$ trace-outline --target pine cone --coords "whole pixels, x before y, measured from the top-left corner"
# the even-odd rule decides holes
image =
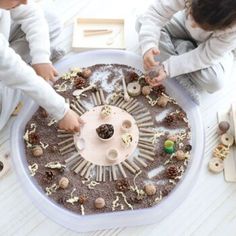
[[[132,71],[130,72],[129,72],[127,76],[129,79],[129,81],[137,81],[139,76],[137,75],[138,74],[133,71]]]
[[[180,112],[177,114],[177,118],[180,120],[183,120],[185,117],[185,113],[184,112]]]
[[[155,96],[159,96],[163,93],[165,93],[165,87],[162,85],[157,86],[152,88],[153,92],[157,95]]]
[[[167,177],[171,179],[175,179],[179,174],[178,170],[176,166],[172,165],[173,166],[169,166],[166,170],[166,173]]]
[[[130,186],[128,180],[127,179],[123,179],[121,180],[117,180],[116,182],[116,186],[115,186],[117,190],[124,192],[128,190]]]
[[[55,176],[54,172],[50,171],[45,171],[45,176],[44,174],[43,180],[44,182],[49,184],[50,183],[51,183]]]
[[[39,136],[35,133],[31,133],[28,135],[28,139],[29,143],[34,145],[39,144]]]
[[[176,123],[176,116],[172,115],[167,115],[164,119],[164,123],[165,121],[168,126],[169,126]]]
[[[85,203],[88,199],[88,197],[84,195],[80,195],[82,196],[79,196],[79,202],[81,205]]]
[[[74,80],[74,85],[76,88],[77,89],[82,89],[80,88],[86,87],[87,83],[86,79],[82,78],[84,77],[77,76]]]
[[[99,137],[103,139],[107,139],[111,137],[114,133],[114,129],[112,125],[110,124],[102,124],[104,125],[100,125],[96,130],[97,133]]]

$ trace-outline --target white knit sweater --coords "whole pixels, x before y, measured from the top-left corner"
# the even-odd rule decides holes
[[[21,25],[21,29],[25,32],[27,41],[29,42],[30,50],[30,54],[32,58],[32,64],[43,63],[50,63],[49,56],[50,58],[50,47],[48,27],[42,12],[35,3],[29,1],[28,5],[22,5],[9,11],[0,9],[0,82],[13,89],[19,89],[37,102],[41,106],[45,108],[55,119],[59,120],[63,118],[68,108],[67,104],[65,102],[64,98],[57,94],[51,86],[42,78],[36,75],[35,71],[21,59],[19,55],[16,54],[14,50],[9,47],[8,39],[10,30],[11,22],[15,22]]]
[[[141,24],[141,28],[138,29],[139,36],[139,40],[143,56],[151,47],[158,47],[162,27],[169,21],[176,12],[183,11],[180,13],[185,15],[185,25],[193,39],[195,39],[198,45],[199,46],[195,49],[182,55],[172,56],[163,63],[169,77],[174,77],[179,75],[196,71],[209,67],[219,62],[225,54],[230,52],[236,48],[236,26],[224,30],[214,31],[206,31],[200,28],[193,28],[191,23],[192,19],[189,17],[185,8],[185,0],[154,0],[153,4],[148,9],[144,15],[139,20]]]

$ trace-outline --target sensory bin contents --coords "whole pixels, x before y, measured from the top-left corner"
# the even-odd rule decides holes
[[[47,196],[62,207],[82,215],[109,212],[140,209],[154,206],[168,196],[182,178],[190,160],[191,146],[191,134],[187,115],[174,99],[167,94],[163,85],[151,88],[146,81],[157,74],[153,72],[145,74],[129,66],[118,64],[98,64],[85,68],[72,68],[55,83],[54,87],[57,92],[64,97],[74,111],[86,122],[79,133],[71,133],[58,129],[56,121],[43,109],[39,108],[27,124],[24,135],[26,156],[29,168],[29,174],[34,178]]]

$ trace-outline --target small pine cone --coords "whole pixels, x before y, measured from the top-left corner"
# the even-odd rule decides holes
[[[176,166],[172,165],[173,166],[169,166],[166,170],[166,173],[167,177],[171,179],[175,179],[179,174],[178,170]]]
[[[183,112],[179,112],[177,116],[179,120],[183,120],[185,117],[185,113]]]
[[[116,189],[123,192],[127,191],[130,186],[128,180],[124,179],[120,180],[117,180],[116,183]]]
[[[49,184],[50,183],[51,183],[55,176],[54,172],[50,171],[45,171],[45,175],[43,176],[43,180],[44,182]]]
[[[168,123],[166,124],[170,126],[171,124],[176,123],[176,116],[172,115],[168,115],[164,118],[164,122]]]
[[[35,133],[31,133],[28,135],[28,139],[29,143],[34,145],[39,144],[39,136]]]
[[[84,77],[77,76],[74,80],[74,87],[75,85],[76,89],[80,89],[84,87],[86,87],[87,82],[86,79],[82,78]]]
[[[88,197],[84,195],[81,195],[79,198],[79,202],[81,205],[85,203],[88,199]]]
[[[131,71],[128,75],[129,80],[132,81],[137,81],[139,77],[140,76],[136,75],[138,74],[133,71]]]
[[[159,96],[163,93],[165,93],[165,87],[162,85],[158,85],[160,86],[153,87],[152,89],[154,93],[158,96]]]

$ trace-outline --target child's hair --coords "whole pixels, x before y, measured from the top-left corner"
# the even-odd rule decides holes
[[[196,23],[201,27],[206,30],[212,31],[217,30],[221,30],[229,27],[236,23],[236,0],[190,0],[190,8],[191,14]]]

